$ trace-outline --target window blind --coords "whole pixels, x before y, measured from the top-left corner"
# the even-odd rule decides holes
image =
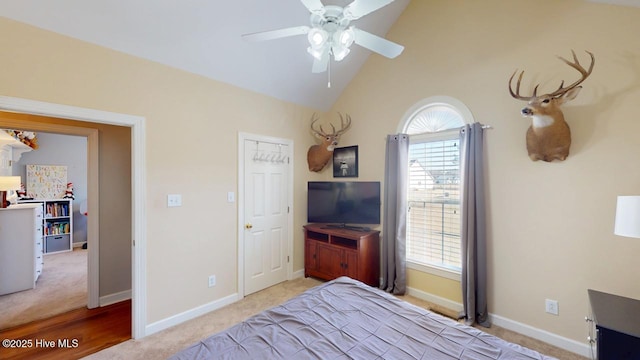
[[[459,271],[461,267],[461,249],[460,230],[461,226],[460,211],[460,165],[459,140],[457,139],[426,141],[411,144],[409,151],[409,173],[407,231],[407,260],[427,264],[448,268]]]

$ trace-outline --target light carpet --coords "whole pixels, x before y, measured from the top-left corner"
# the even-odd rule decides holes
[[[321,281],[310,278],[300,278],[285,282],[250,295],[235,303],[139,340],[129,340],[84,358],[91,360],[105,360],[120,359],[125,360],[164,359],[198,341],[232,326],[266,309],[276,306],[310,288],[319,285]],[[566,360],[585,360],[586,358],[558,348],[534,339],[494,326],[488,332],[512,342],[517,343],[547,355]],[[402,296],[403,300],[428,309],[435,307],[431,303],[409,296]],[[435,310],[442,313],[446,311],[440,308]]]
[[[27,290],[0,296],[0,329],[5,329],[33,321],[51,317],[71,310],[87,306],[87,257],[88,251],[79,248],[73,251],[48,255],[44,255],[44,262],[43,271],[36,283],[35,289]]]

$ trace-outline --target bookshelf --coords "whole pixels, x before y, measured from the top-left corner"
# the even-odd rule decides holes
[[[72,199],[39,199],[35,200],[19,200],[19,203],[40,203],[43,210],[42,224],[43,240],[43,254],[49,254],[63,252],[73,250],[73,220],[72,216],[73,212],[72,203]]]

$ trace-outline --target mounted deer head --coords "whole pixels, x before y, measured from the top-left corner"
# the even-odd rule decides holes
[[[519,100],[527,101],[528,103],[521,111],[523,116],[532,118],[532,124],[528,129],[526,136],[527,150],[532,161],[542,160],[548,162],[555,160],[564,160],[568,157],[571,140],[570,129],[560,108],[563,104],[575,98],[582,87],[580,85],[592,72],[595,61],[594,56],[591,52],[587,51],[591,58],[591,63],[588,70],[581,66],[574,51],[572,49],[573,63],[559,56],[558,58],[581,73],[581,78],[565,88],[563,80],[558,89],[553,92],[542,95],[537,95],[538,85],[534,87],[533,96],[520,96],[520,86],[524,71],[520,72],[517,82],[515,92],[511,88],[512,81],[517,71],[514,72],[509,80],[509,91],[512,97]]]
[[[320,138],[322,142],[321,144],[310,146],[307,156],[309,171],[320,172],[332,158],[333,152],[338,143],[340,137],[344,132],[348,130],[351,124],[351,119],[349,115],[346,115],[346,122],[341,114],[339,114],[341,122],[341,128],[337,131],[333,124],[330,124],[332,132],[328,133],[323,130],[321,125],[317,131],[313,126],[319,118],[314,115],[312,116],[311,129],[314,135]]]

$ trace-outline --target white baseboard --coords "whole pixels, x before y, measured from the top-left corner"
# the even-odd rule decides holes
[[[591,359],[591,354],[589,345],[586,342],[584,343],[574,340],[525,324],[494,314],[490,314],[489,316],[492,323],[498,326],[521,334],[544,342],[563,349],[583,356]]]
[[[304,277],[304,269],[299,269],[301,270],[295,271],[293,272],[291,280]]]
[[[225,306],[233,303],[239,300],[239,295],[236,293],[200,306],[150,324],[145,327],[145,336],[147,336],[166,329],[192,319]]]
[[[565,350],[590,358],[591,354],[589,345],[587,344],[554,334],[550,332],[497,315],[489,313],[492,324],[544,342]],[[423,300],[428,301],[455,311],[462,311],[464,305],[423,291],[412,288],[407,288],[407,294]]]
[[[120,292],[100,297],[99,300],[99,305],[100,307],[109,305],[117,303],[123,301],[131,299],[131,290],[128,290]]]
[[[152,334],[166,329],[192,319],[236,302],[240,300],[240,296],[236,293],[228,296],[181,313],[164,319],[148,325],[145,328],[145,336],[148,336]],[[304,277],[304,269],[293,272],[291,280]]]
[[[459,312],[463,310],[463,305],[460,303],[425,292],[414,288],[407,288],[407,294],[423,300],[428,301],[437,305]]]

